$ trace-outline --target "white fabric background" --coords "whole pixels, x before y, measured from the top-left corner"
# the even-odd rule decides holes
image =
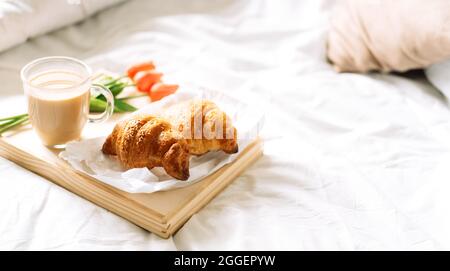
[[[330,2],[325,0],[296,1],[245,1],[223,0],[201,1],[152,0],[148,1],[131,1],[104,12],[82,23],[30,41],[0,55],[0,116],[23,112],[19,74],[20,67],[32,59],[46,55],[68,55],[84,59],[96,67],[120,70],[129,63],[151,58],[176,82],[192,81],[197,84],[224,90],[238,97],[243,90],[263,95],[271,94],[271,105],[263,109],[270,113],[265,126],[266,143],[264,156],[208,205],[191,218],[175,236],[167,240],[159,238],[4,159],[0,159],[0,249],[140,249],[145,250],[190,249],[302,249],[450,249],[450,148],[450,112],[441,95],[420,77],[414,79],[393,75],[336,74],[324,59],[325,39]]]

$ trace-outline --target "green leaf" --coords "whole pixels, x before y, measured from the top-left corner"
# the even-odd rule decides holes
[[[137,108],[122,101],[117,99],[113,102],[115,103],[114,110],[114,112],[117,113],[132,112],[137,110]],[[100,113],[105,111],[107,104],[106,102],[100,99],[91,99],[90,102],[90,112],[96,112]]]
[[[115,101],[115,108],[122,110],[122,112],[133,112],[137,110],[137,108],[121,100],[117,99]]]
[[[110,90],[114,97],[118,96],[126,87],[133,86],[132,84],[129,84],[125,82],[121,82],[114,84],[109,87],[106,87]],[[100,95],[94,98],[100,99],[104,101],[106,101],[106,98],[102,95]]]
[[[110,76],[104,75],[106,76],[101,77],[101,79],[97,81],[97,83],[109,89],[112,93],[114,97],[118,95],[122,92],[124,88],[129,86],[131,85],[127,82],[120,81],[127,76],[122,76],[114,78]],[[107,100],[102,96],[104,95],[98,95],[98,96],[94,98],[100,98],[105,101]]]
[[[106,76],[104,81],[103,79],[102,82],[104,83],[101,83],[107,87],[110,87],[118,83],[120,83],[119,81],[122,79],[126,77],[127,76],[119,76],[121,77],[114,78],[110,76]]]
[[[115,97],[120,94],[127,85],[126,83],[119,83],[115,84],[109,87],[109,89],[112,93],[114,97]]]
[[[105,111],[107,104],[105,101],[99,99],[93,98],[91,98],[90,101],[90,112],[101,112]]]

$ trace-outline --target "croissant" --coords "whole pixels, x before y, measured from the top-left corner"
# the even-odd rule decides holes
[[[189,178],[189,160],[190,156],[186,142],[181,136],[181,134],[172,128],[172,125],[165,120],[151,115],[140,115],[120,122],[115,126],[112,132],[107,138],[102,148],[103,153],[111,155],[116,155],[120,162],[127,168],[135,168],[146,167],[150,169],[154,167],[163,167],[168,174],[173,177],[180,180],[185,180]]]
[[[211,151],[217,151],[221,150],[226,153],[232,154],[238,152],[237,135],[237,130],[232,124],[230,119],[216,104],[211,101],[205,100],[190,100],[175,105],[165,110],[161,113],[161,117],[165,118],[172,124],[174,128],[180,132],[187,143],[190,154],[197,155],[201,155]]]

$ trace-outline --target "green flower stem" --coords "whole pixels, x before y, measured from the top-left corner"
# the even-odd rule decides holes
[[[0,129],[0,135],[4,132],[10,129],[11,128],[15,127],[24,123],[28,121],[29,120],[28,115],[11,122],[1,128]]]
[[[105,82],[104,85],[105,87],[109,87],[113,85],[114,85],[119,82],[120,83],[119,81],[127,77],[128,76],[122,75],[124,76],[121,76],[111,80],[112,81]]]
[[[142,94],[144,95],[137,95],[120,98],[117,98],[117,100],[125,101],[126,100],[137,98],[144,97],[148,97],[148,95],[146,94]]]
[[[18,115],[5,118],[0,119],[0,122],[3,121],[16,119],[21,118],[29,115],[27,114],[20,114],[22,115]]]

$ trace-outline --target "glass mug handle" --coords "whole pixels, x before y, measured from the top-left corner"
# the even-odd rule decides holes
[[[104,112],[100,114],[94,114],[96,115],[89,114],[89,122],[94,123],[100,123],[105,121],[113,114],[114,110],[114,97],[111,91],[105,87],[101,85],[97,84],[93,84],[90,89],[91,97],[96,97],[99,95],[103,95],[106,99],[106,107]]]

